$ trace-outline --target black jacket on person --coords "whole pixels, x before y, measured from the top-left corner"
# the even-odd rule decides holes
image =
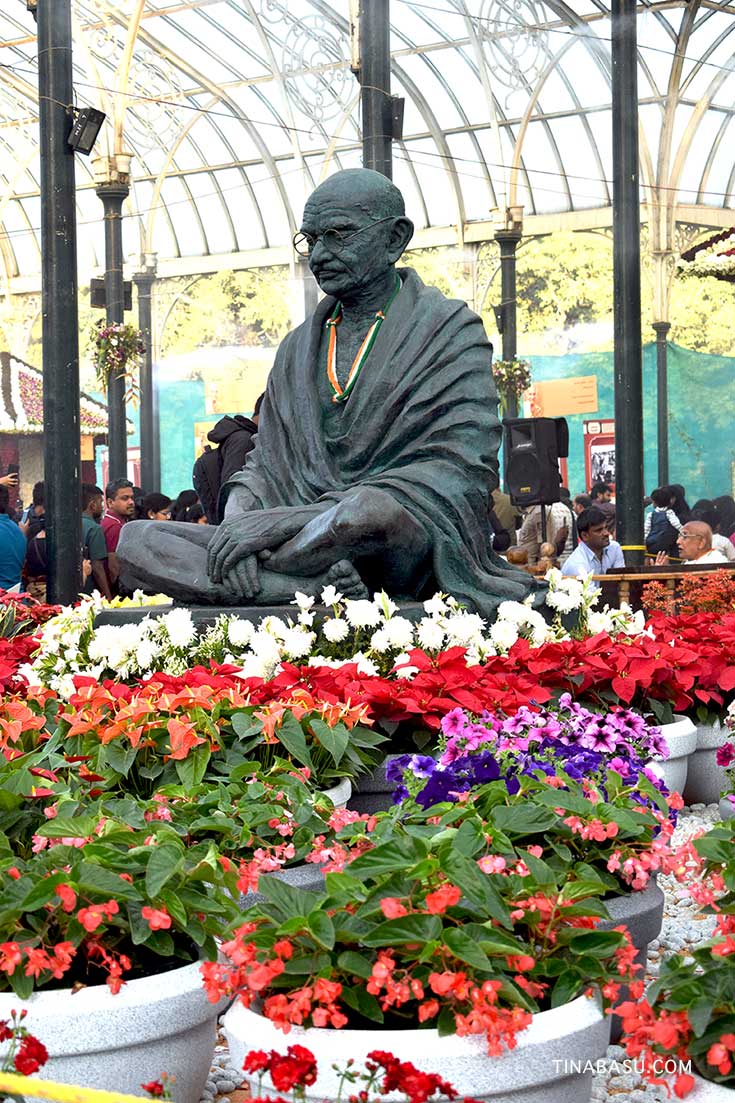
[[[193,484],[210,524],[217,525],[223,520],[218,503],[221,486],[244,467],[247,454],[253,449],[257,426],[251,419],[241,415],[222,417],[206,437],[216,448],[207,447],[204,453],[196,461],[193,468]]]

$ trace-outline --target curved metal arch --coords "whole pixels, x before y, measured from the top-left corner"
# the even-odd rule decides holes
[[[465,218],[464,201],[453,156],[448,146],[443,132],[425,97],[421,94],[413,81],[404,71],[395,58],[391,58],[391,71],[410,95],[425,120],[437,147],[441,151],[446,170],[455,198],[458,218],[456,224],[461,236],[464,230]],[[325,10],[324,0],[311,0],[313,5],[345,33],[349,32],[348,23],[334,12]],[[392,27],[394,32],[407,41],[398,28]],[[426,205],[422,197],[422,202]]]
[[[216,97],[232,112],[234,118],[242,124],[259,153],[273,180],[281,201],[289,226],[295,227],[294,216],[289,197],[277,169],[277,165],[257,129],[242,112],[236,102],[213,82],[184,59],[167,47],[145,29],[141,28],[138,38],[161,55],[204,90]]]
[[[714,141],[713,142],[700,178],[700,184],[697,195],[697,204],[703,203],[703,197],[707,190],[708,178],[728,127],[733,123],[734,115],[727,113],[724,117]],[[727,207],[727,197],[723,195],[723,207]]]
[[[422,61],[429,67],[451,101],[463,123],[467,128],[466,132],[477,155],[477,162],[483,172],[490,194],[492,206],[498,206],[498,199],[493,179],[479,142],[459,99],[443,77],[429,54],[424,53],[419,55]],[[412,6],[411,10],[448,46],[453,45],[457,54],[474,75],[479,83],[483,83],[479,68],[465,52],[464,48],[447,35],[428,15],[427,10],[416,11]],[[410,42],[402,31],[399,36],[413,49],[417,48],[415,44]],[[455,0],[465,7],[464,0]],[[457,10],[458,17],[463,18],[462,12]]]

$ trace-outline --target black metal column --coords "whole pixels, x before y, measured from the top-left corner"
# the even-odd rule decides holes
[[[47,522],[47,591],[50,602],[73,603],[81,588],[80,411],[78,327],[75,175],[74,154],[67,141],[73,122],[68,106],[73,100],[71,0],[38,0],[36,12],[38,34],[41,228],[42,256],[42,332],[45,502]]]
[[[502,360],[507,361],[517,359],[517,299],[516,276],[516,251],[523,234],[520,229],[506,229],[496,231],[495,238],[500,248],[501,276],[502,355]],[[514,394],[508,397],[505,416],[513,418],[518,416],[518,401]]]
[[[363,139],[363,167],[376,170],[392,180],[392,105],[390,89],[390,0],[363,0],[360,6],[360,72]]]
[[[142,333],[145,346],[145,351],[140,368],[140,398],[141,488],[147,493],[160,490],[159,425],[157,415],[157,406],[153,376],[152,290],[156,278],[154,266],[147,266],[133,277],[137,290],[138,314],[138,326]]]
[[[643,431],[639,176],[637,55],[636,40],[636,0],[612,0],[612,95],[614,288],[614,342],[617,538],[624,545],[641,545],[643,541]],[[642,552],[626,552],[626,558],[630,564],[642,563]]]
[[[657,434],[658,456],[658,486],[664,486],[669,484],[668,412],[667,336],[671,327],[670,322],[654,322],[653,327],[656,333],[657,351]]]
[[[123,246],[122,241],[122,206],[129,193],[129,184],[118,182],[99,184],[96,191],[103,204],[104,209],[106,269],[105,273],[106,317],[107,323],[123,323],[124,316]],[[125,403],[125,379],[112,373],[110,377],[108,388],[108,427],[109,479],[127,477],[127,447]]]

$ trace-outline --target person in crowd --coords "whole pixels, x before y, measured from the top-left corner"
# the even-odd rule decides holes
[[[653,508],[651,512],[646,514],[644,520],[644,538],[647,552],[653,556],[663,551],[670,556],[676,555],[678,535],[682,528],[682,524],[677,515],[671,507],[672,495],[670,486],[663,486],[653,490],[651,496]]]
[[[20,587],[22,570],[26,554],[26,540],[18,525],[8,514],[9,504],[9,491],[7,486],[0,484],[0,588],[5,591]]]
[[[9,472],[5,475],[0,477],[0,487],[12,488],[11,487],[17,488],[19,480],[19,475],[17,471]]]
[[[720,519],[720,533],[731,540],[735,533],[735,499],[730,495],[722,495],[712,500],[719,513]]]
[[[172,507],[172,500],[167,496],[157,492],[153,492],[143,497],[141,501],[141,519],[155,520],[160,521],[167,521],[171,519]]]
[[[181,519],[186,523],[190,523],[204,525],[209,523],[203,507],[201,503],[197,502],[186,510],[185,516]]]
[[[101,524],[107,548],[107,569],[111,590],[116,593],[119,574],[119,565],[116,553],[123,525],[135,517],[134,487],[130,480],[121,478],[108,483],[105,489],[106,508]]]
[[[593,505],[578,515],[576,521],[579,540],[578,546],[562,566],[562,575],[573,577],[584,577],[590,574],[601,575],[613,568],[626,567],[621,545],[611,539],[605,514]]]
[[[196,490],[192,489],[182,490],[173,503],[171,509],[171,520],[176,521],[185,522],[187,510],[200,502]]]
[[[108,600],[113,597],[107,572],[108,551],[105,536],[99,523],[103,514],[103,493],[101,488],[93,484],[84,483],[82,487],[82,527],[84,558],[90,565],[90,572],[84,583],[84,592],[90,594],[97,590]]]
[[[720,529],[720,515],[712,500],[700,499],[692,506],[691,520],[702,521],[709,525],[712,530],[712,547],[723,554],[729,562],[735,562],[735,548],[728,537],[722,535]]]
[[[567,507],[560,501],[544,507],[546,514],[546,540],[555,545],[557,556],[565,559],[571,552],[571,523]],[[526,551],[529,565],[534,565],[539,559],[540,547],[543,542],[540,505],[534,505],[527,509],[523,523],[518,533],[517,540],[518,547]]]
[[[683,526],[678,538],[678,546],[681,558],[687,563],[695,563],[703,565],[710,563],[727,563],[725,556],[712,547],[712,529],[707,523],[697,520],[689,520]],[[669,557],[662,551],[656,558],[656,565],[666,565],[669,561]]]
[[[24,586],[28,593],[38,601],[45,602],[46,598],[47,564],[45,498],[45,486],[42,480],[33,485],[32,503],[19,527],[24,534],[27,542],[25,561],[23,572]]]
[[[492,549],[499,554],[505,553],[515,540],[515,531],[511,534],[503,525],[498,516],[493,506],[493,496],[489,498],[488,521],[490,532]]]
[[[522,522],[521,512],[512,502],[510,496],[498,488],[492,491],[491,507],[495,514],[501,528],[510,535],[510,546],[516,543],[518,529]],[[498,550],[497,543],[494,547]]]
[[[609,483],[603,482],[594,483],[590,490],[591,505],[601,511],[605,516],[607,521],[610,534],[614,537],[616,521],[616,511],[614,502],[612,500],[613,488]]]
[[[572,508],[577,516],[586,510],[590,508],[592,504],[592,500],[590,496],[586,494],[578,494],[573,498]]]
[[[573,505],[569,489],[565,486],[561,486],[560,489],[561,500],[568,510],[570,514],[570,526],[569,555],[577,547],[578,541],[578,535],[576,525],[576,518],[577,514]]]
[[[680,484],[671,484],[669,488],[671,492],[671,507],[683,525],[689,520],[691,511],[686,500],[686,492],[684,487]]]

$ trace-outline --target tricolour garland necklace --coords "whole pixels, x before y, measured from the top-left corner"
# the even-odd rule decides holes
[[[344,388],[338,380],[336,366],[337,340],[337,328],[343,317],[342,302],[338,301],[332,314],[326,323],[329,334],[327,353],[327,376],[333,392],[332,403],[346,402],[371,351],[386,315],[391,305],[402,286],[400,278],[396,273],[396,286],[384,308],[376,312],[375,317],[352,363]]]

